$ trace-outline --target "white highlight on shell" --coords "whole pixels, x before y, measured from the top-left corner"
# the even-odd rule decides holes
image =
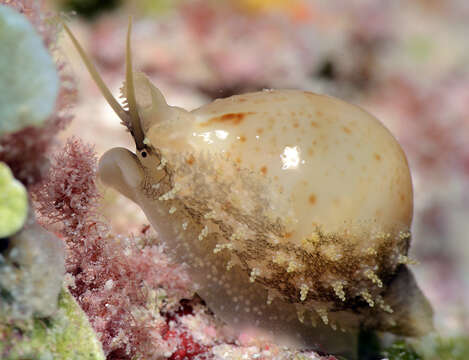
[[[300,154],[297,146],[292,147],[286,146],[283,152],[280,156],[282,163],[282,168],[283,170],[292,169],[296,169],[298,166],[300,162]]]
[[[193,136],[198,136],[203,138],[203,141],[209,144],[212,144],[214,142],[211,138],[211,132],[202,132],[204,133],[196,134],[198,133],[193,133]]]
[[[169,211],[169,214],[174,214],[177,210],[177,208],[173,206],[169,209],[168,213]]]
[[[221,140],[225,140],[228,136],[230,134],[226,131],[222,130],[215,130],[214,132],[216,137]]]

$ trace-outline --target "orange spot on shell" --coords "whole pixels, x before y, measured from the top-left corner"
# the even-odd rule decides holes
[[[186,163],[190,165],[193,165],[195,161],[195,159],[193,155],[191,155],[186,159]]]
[[[382,160],[381,159],[381,156],[379,154],[375,153],[374,154],[374,158],[378,161]]]
[[[260,170],[263,175],[266,175],[267,174],[267,170],[268,170],[266,166],[262,166]]]
[[[246,137],[243,135],[241,135],[239,139],[241,142],[246,142]]]
[[[345,126],[342,127],[342,128],[345,133],[347,134],[351,134],[352,131],[350,130],[351,129]]]
[[[240,164],[241,162],[241,158],[239,157],[238,156],[235,160],[236,163]]]
[[[318,128],[319,126],[317,122],[313,121],[310,122],[312,123],[310,123],[312,127]]]
[[[317,199],[316,195],[312,194],[311,194],[308,199],[310,204],[314,205],[316,203]]]
[[[207,126],[213,123],[225,123],[229,122],[233,125],[237,125],[241,123],[244,119],[246,116],[251,115],[256,113],[254,112],[247,112],[243,113],[230,113],[219,116],[214,117],[210,119],[206,122],[199,124],[202,126]]]
[[[296,122],[293,124],[293,128],[298,128],[299,127],[299,123]]]
[[[259,128],[257,129],[256,130],[257,135],[258,134],[262,134],[264,130],[263,128]]]

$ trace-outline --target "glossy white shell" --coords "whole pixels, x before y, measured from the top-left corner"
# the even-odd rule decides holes
[[[352,225],[364,222],[375,222],[380,231],[408,230],[412,217],[412,185],[406,158],[398,143],[386,128],[371,115],[359,108],[334,98],[296,90],[283,90],[252,93],[215,101],[192,112],[195,116],[191,136],[186,140],[198,151],[206,150],[226,154],[241,167],[246,168],[265,177],[271,185],[274,192],[279,193],[290,206],[293,224],[290,229],[292,241],[299,244],[304,237],[310,236],[316,224],[329,233],[341,230],[345,224]]]

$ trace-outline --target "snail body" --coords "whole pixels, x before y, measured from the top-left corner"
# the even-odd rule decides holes
[[[310,345],[327,332],[313,330],[312,324],[323,324],[335,329],[355,330],[364,327],[411,336],[420,335],[431,329],[431,308],[407,269],[413,201],[411,177],[405,155],[396,140],[378,120],[358,107],[331,97],[295,90],[273,90],[244,94],[217,100],[191,112],[168,105],[159,90],[141,73],[132,72],[129,37],[127,51],[127,74],[123,95],[127,98],[128,110],[123,109],[102,91],[135,138],[137,150],[135,154],[123,148],[110,149],[100,160],[99,175],[102,180],[137,203],[164,240],[171,253],[180,261],[187,263],[199,294],[219,317],[236,327],[248,324],[269,330],[276,337],[293,337],[302,345]],[[103,89],[102,81],[70,33],[98,85]]]

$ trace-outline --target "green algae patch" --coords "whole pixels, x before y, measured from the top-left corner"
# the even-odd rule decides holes
[[[54,109],[59,87],[59,79],[56,67],[52,58],[45,46],[42,39],[25,16],[4,5],[0,5],[0,104],[0,135],[15,132],[27,126],[39,126],[50,116]]]
[[[414,349],[411,345],[403,341],[397,341],[389,347],[383,352],[383,356],[384,356],[389,360],[424,360]]]
[[[412,340],[406,341],[400,340],[395,342],[383,351],[382,354],[387,360],[465,360],[468,358],[469,350],[469,337],[463,336],[446,337],[436,334],[432,334],[417,340]]]
[[[417,351],[422,354],[423,360],[467,360],[469,355],[469,336],[465,335],[459,335],[447,337],[440,335],[434,335],[436,336],[427,337],[420,341],[414,344]]]
[[[0,162],[0,239],[12,235],[21,229],[24,224],[27,217],[28,209],[28,201],[27,192],[23,185],[13,177],[11,171],[7,165]]]
[[[0,358],[7,360],[34,359],[43,360],[105,360],[101,345],[89,323],[87,318],[70,293],[64,289],[61,293],[59,299],[59,310],[53,317],[42,319],[35,319],[28,322],[8,323],[7,319],[0,319]]]

